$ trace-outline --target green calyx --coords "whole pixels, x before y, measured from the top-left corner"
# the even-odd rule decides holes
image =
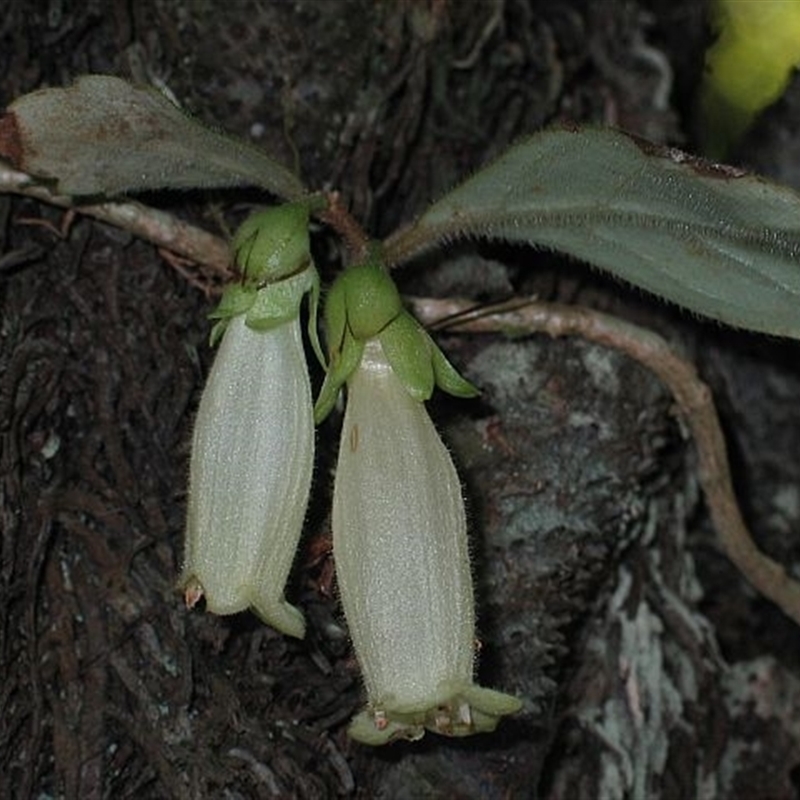
[[[316,330],[316,320],[319,297],[319,278],[315,268],[310,265],[301,272],[279,281],[268,284],[260,289],[236,284],[230,286],[226,289],[218,306],[208,317],[217,321],[211,331],[210,340],[212,347],[220,340],[230,320],[244,313],[246,326],[257,331],[267,331],[298,317],[303,296],[308,293],[310,298],[309,335],[315,353],[324,366],[324,361]]]
[[[362,342],[374,337],[403,311],[402,300],[394,283],[383,268],[377,263],[370,262],[350,267],[339,276],[329,290],[325,305],[325,318],[328,346],[333,361],[344,346],[344,340],[348,332],[357,340]]]
[[[376,338],[380,341],[387,359],[401,382],[414,399],[423,402],[430,398],[436,385],[451,394],[461,397],[474,397],[479,391],[458,373],[424,329],[403,306],[398,290],[384,268],[377,263],[369,262],[349,268],[337,278],[326,297],[325,316],[329,355],[329,365],[326,377],[315,406],[315,419],[318,424],[331,412],[341,388],[359,364],[367,341]]]
[[[241,273],[241,282],[227,287],[218,306],[208,317],[217,322],[212,329],[210,339],[212,345],[219,342],[231,318],[244,314],[246,326],[257,331],[266,331],[297,318],[304,295],[308,293],[310,298],[309,337],[315,353],[324,367],[325,363],[319,341],[316,324],[320,290],[319,277],[311,259],[308,229],[309,209],[307,204],[294,203],[271,208],[253,215],[242,224],[234,236],[232,244],[236,263]]]
[[[236,230],[232,243],[236,265],[241,272],[244,284],[259,286],[283,279],[303,270],[310,263],[309,224],[309,209],[306,203],[292,203],[270,208],[252,215]]]

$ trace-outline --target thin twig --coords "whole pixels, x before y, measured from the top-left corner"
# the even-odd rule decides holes
[[[338,192],[328,192],[327,196],[328,204],[325,210],[318,212],[319,218],[335,229],[346,243],[354,259],[359,260],[366,256],[369,239],[363,229],[344,205]]]
[[[622,351],[648,368],[669,388],[692,433],[698,453],[699,478],[723,551],[754,587],[800,625],[800,583],[789,576],[783,567],[758,549],[744,521],[734,494],[724,438],[710,389],[699,378],[693,365],[676,354],[665,340],[653,332],[596,311],[557,304],[518,299],[492,308],[477,308],[471,301],[418,299],[413,302],[413,310],[421,321],[455,332],[542,332],[554,337],[576,335]]]
[[[61,207],[71,209],[126,230],[165,249],[206,267],[223,277],[231,277],[231,256],[229,246],[223,239],[183,221],[169,214],[134,201],[110,202],[83,205],[74,203],[72,198],[55,194],[43,186],[35,184],[29,176],[4,165],[0,161],[0,193],[11,193],[31,197]]]

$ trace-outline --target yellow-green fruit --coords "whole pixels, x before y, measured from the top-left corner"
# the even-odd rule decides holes
[[[800,62],[800,3],[795,0],[715,0],[711,6],[713,27],[718,35],[706,55],[706,68],[700,95],[700,138],[705,154],[716,159],[724,159],[730,148],[736,145],[760,112],[779,98],[786,89],[792,73]]]

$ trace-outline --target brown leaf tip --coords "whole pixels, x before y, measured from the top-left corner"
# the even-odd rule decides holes
[[[19,169],[23,168],[23,153],[24,151],[20,128],[15,112],[10,111],[0,116],[0,157],[11,163],[14,167]]]
[[[637,135],[626,132],[626,134],[639,148],[645,155],[665,158],[677,164],[684,164],[703,177],[726,179],[732,179],[745,177],[750,174],[748,171],[734,166],[714,162],[695,155],[690,154],[677,148],[658,144]]]

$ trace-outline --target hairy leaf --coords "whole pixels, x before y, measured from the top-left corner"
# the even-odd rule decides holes
[[[260,186],[286,199],[297,199],[305,194],[303,185],[292,172],[242,141],[206,127],[186,114],[157,90],[134,86],[119,78],[103,75],[86,75],[70,87],[39,90],[17,99],[0,119],[0,156],[33,176],[54,181],[58,192],[67,195],[116,195],[134,191],[165,188],[204,188],[246,185]]]
[[[662,148],[616,131],[604,129],[574,130],[559,129],[542,132],[516,146],[437,202],[413,225],[386,240],[385,255],[392,264],[405,261],[439,241],[466,236],[483,236],[558,249],[598,266],[631,283],[703,315],[729,324],[778,335],[800,338],[800,196],[790,190],[732,168],[701,161],[676,150]]]

